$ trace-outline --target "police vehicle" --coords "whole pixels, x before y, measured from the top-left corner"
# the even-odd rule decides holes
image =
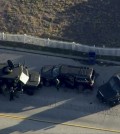
[[[118,74],[116,74],[111,77],[108,82],[99,87],[98,91],[97,92],[97,98],[98,98],[100,102],[110,104],[108,105],[113,106],[119,104],[120,100],[120,73]]]
[[[40,82],[40,77],[39,72],[31,71],[30,71],[23,65],[17,64],[13,64],[12,61],[8,60],[7,63],[0,64],[0,92],[2,93],[9,92],[10,87],[12,87],[16,86],[17,91],[21,91],[24,90],[27,94],[31,95],[34,94],[35,88],[37,88],[39,86]]]
[[[56,79],[59,79],[62,86],[63,85],[67,87],[75,88],[79,91],[83,91],[85,89],[90,89],[92,90],[94,85],[95,75],[95,71],[93,68],[85,67],[80,66],[82,67],[67,65],[45,65],[47,66],[43,66],[41,70],[41,78],[43,82],[43,84],[49,86],[47,85],[51,85],[54,84]]]

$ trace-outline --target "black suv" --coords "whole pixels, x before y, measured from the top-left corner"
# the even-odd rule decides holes
[[[116,74],[110,78],[108,82],[101,86],[99,88],[97,92],[97,97],[101,102],[109,104],[111,106],[117,105],[120,101],[120,74]]]
[[[84,90],[86,87],[86,89],[90,88],[88,89],[93,89],[95,76],[95,72],[93,68],[86,67],[82,67],[67,65],[47,65],[43,67],[42,66],[41,73],[41,78],[43,82],[44,85],[49,85],[54,84],[56,79],[59,79],[62,86],[63,85],[64,85],[68,87],[75,88],[79,90],[80,88],[80,91]]]

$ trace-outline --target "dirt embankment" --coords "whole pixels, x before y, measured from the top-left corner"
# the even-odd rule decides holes
[[[120,47],[120,7],[120,0],[1,0],[0,3],[0,32],[17,33],[23,34],[25,33],[31,35],[47,38],[62,40],[78,42],[83,44],[101,46]]]

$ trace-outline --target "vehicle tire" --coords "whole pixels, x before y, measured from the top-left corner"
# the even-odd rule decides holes
[[[7,87],[6,84],[4,84],[0,87],[1,91],[1,94],[6,95],[7,91]]]
[[[67,93],[67,88],[65,83],[61,83],[63,84],[61,85],[65,93],[66,91]]]
[[[105,103],[104,99],[102,98],[103,99],[99,99],[100,104],[101,103]]]
[[[63,87],[61,88],[66,88],[66,84],[64,83],[63,82],[61,86]]]
[[[47,87],[51,86],[50,85],[50,82],[49,81],[45,81],[44,85]]]
[[[88,88],[84,90],[84,92],[85,94],[93,92],[90,90],[92,89],[88,89]]]
[[[67,92],[68,90],[66,86],[64,89],[64,92]]]
[[[79,85],[76,90],[78,94],[79,93],[82,93],[84,91],[84,87],[81,85]]]
[[[114,102],[109,102],[109,106],[112,107],[118,104],[116,101],[112,101]]]
[[[34,95],[34,91],[32,90],[28,90],[27,89],[26,94],[30,96]]]
[[[38,89],[41,89],[42,88],[44,84],[43,85],[43,81],[42,80],[38,86]]]

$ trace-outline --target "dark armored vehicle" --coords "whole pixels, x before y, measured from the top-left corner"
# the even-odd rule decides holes
[[[95,72],[93,68],[85,67],[80,67],[68,65],[48,65],[43,67],[42,66],[41,73],[41,78],[43,82],[44,85],[47,85],[54,84],[56,79],[59,79],[62,86],[63,85],[64,85],[68,87],[75,88],[82,91],[82,90],[86,89],[90,88],[88,89],[93,89],[95,76]]]
[[[10,87],[12,87],[16,86],[17,90],[18,91],[20,91],[24,90],[25,92],[29,94],[33,94],[34,92],[33,86],[35,88],[39,86],[40,82],[40,76],[38,72],[30,71],[25,66],[18,64],[13,64],[9,59],[6,64],[4,63],[5,64],[0,64],[0,92],[4,93],[4,92],[8,91],[9,92]],[[31,90],[32,88],[32,92]]]
[[[99,100],[100,101],[104,103],[106,103],[110,105],[111,106],[117,105],[120,101],[120,74],[116,74],[110,78],[108,82],[101,86],[100,87],[97,92],[97,97]]]

